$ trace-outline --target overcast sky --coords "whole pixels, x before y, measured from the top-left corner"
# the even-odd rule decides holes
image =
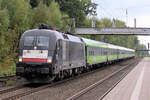
[[[97,15],[99,19],[103,18],[105,17],[113,19],[111,18],[113,18],[121,20],[126,22],[127,26],[132,27],[134,27],[134,18],[138,19],[137,20],[137,27],[146,27],[150,28],[150,0],[92,0],[98,4],[97,13],[99,15]],[[150,43],[150,36],[139,36],[140,43],[141,42],[145,44]]]

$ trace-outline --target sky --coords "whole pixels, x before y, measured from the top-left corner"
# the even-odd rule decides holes
[[[100,19],[106,17],[112,19],[114,18],[117,19],[124,21],[128,27],[134,27],[134,19],[135,17],[137,22],[136,26],[139,27],[150,28],[150,0],[94,0],[92,1],[98,4],[97,11],[97,15],[98,13],[97,17]],[[150,43],[150,36],[138,36],[138,38],[140,41],[140,43],[145,44],[147,46],[148,43]]]

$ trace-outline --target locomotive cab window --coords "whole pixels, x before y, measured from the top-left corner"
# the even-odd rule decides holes
[[[24,39],[24,46],[32,46],[36,43],[35,42],[34,36],[26,36]]]
[[[34,37],[36,36],[26,36],[24,39],[24,46],[35,46],[35,45],[43,47],[48,47],[49,45],[49,37],[41,36],[37,36],[37,38]]]
[[[48,47],[49,45],[49,37],[41,36],[37,36],[37,46],[43,46]]]

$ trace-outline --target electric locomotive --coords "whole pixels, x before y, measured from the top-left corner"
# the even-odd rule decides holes
[[[67,35],[60,32],[54,30],[42,29],[35,29],[27,31],[21,36],[19,47],[19,61],[16,65],[16,75],[23,77],[27,80],[32,83],[44,83],[49,82],[57,78],[62,78],[66,75],[70,75],[77,72],[77,68],[79,68],[85,66],[85,55],[84,44],[81,38],[70,35]]]

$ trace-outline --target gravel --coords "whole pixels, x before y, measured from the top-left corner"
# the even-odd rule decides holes
[[[94,73],[89,74],[85,76],[80,77],[70,81],[68,81],[62,84],[56,85],[58,86],[50,87],[48,88],[32,94],[21,98],[19,99],[24,100],[64,100],[69,97],[73,95],[78,92],[94,83],[103,78],[109,74],[113,72],[127,64],[131,61],[136,60],[134,59],[129,59],[131,60],[127,60],[122,62],[116,63],[118,64],[110,65],[108,67],[108,65],[101,68],[100,69],[100,70]]]

